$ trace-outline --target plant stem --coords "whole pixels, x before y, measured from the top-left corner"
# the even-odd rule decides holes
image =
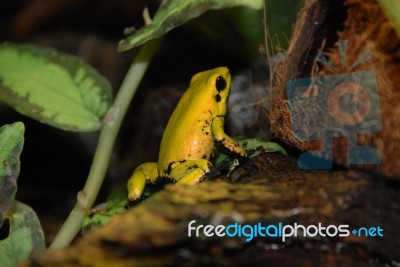
[[[160,39],[153,39],[142,46],[139,51],[126,75],[124,80],[117,94],[114,102],[104,119],[103,124],[91,168],[88,175],[85,186],[82,191],[78,193],[78,201],[52,243],[49,249],[52,250],[63,248],[69,245],[81,228],[84,217],[92,207],[95,201],[105,176],[107,170],[114,145],[117,136],[124,117],[134,95],[148,67],[150,62],[160,43]]]

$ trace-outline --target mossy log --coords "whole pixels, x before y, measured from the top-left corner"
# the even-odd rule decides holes
[[[380,266],[400,261],[400,242],[397,223],[400,219],[400,196],[397,185],[387,184],[385,180],[360,171],[350,170],[324,171],[305,171],[299,170],[295,159],[271,153],[262,155],[249,161],[234,172],[230,180],[206,181],[194,186],[174,184],[167,187],[125,213],[114,217],[109,224],[86,235],[69,248],[35,255],[22,266],[200,266],[207,264],[214,266],[242,266],[247,265],[266,266]],[[384,237],[364,237],[351,234],[346,237],[299,236],[287,238],[284,243],[280,237],[264,237],[258,236],[246,243],[246,237],[208,237],[204,235],[188,237],[188,223],[193,220],[197,220],[192,226],[212,224],[228,225],[237,222],[241,224],[261,224],[265,226],[271,224],[302,224],[306,226],[322,224],[322,226],[348,224],[350,231],[363,227],[382,227]]]

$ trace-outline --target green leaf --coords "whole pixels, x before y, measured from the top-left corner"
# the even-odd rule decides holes
[[[20,167],[20,162],[19,158],[23,148],[24,138],[24,125],[20,121],[11,125],[5,125],[0,128],[0,227],[2,226],[7,214],[13,205],[17,188],[17,184],[16,182],[19,175]]]
[[[135,33],[119,43],[118,51],[124,51],[140,45],[151,39],[161,37],[171,30],[185,23],[190,20],[199,16],[211,9],[219,9],[240,6],[244,6],[255,9],[260,9],[263,5],[263,0],[187,0],[164,0],[154,16],[152,23],[135,32]]]
[[[278,143],[265,141],[261,139],[255,138],[250,138],[246,139],[242,138],[235,138],[233,139],[239,143],[239,144],[245,148],[248,154],[248,157],[251,158],[257,156],[262,152],[277,152],[287,157],[287,153],[285,149],[280,145]],[[220,153],[216,155],[216,157],[213,164],[217,165],[221,163],[226,159],[230,157],[231,156],[225,153],[221,152]]]
[[[111,88],[109,82],[94,69],[77,57],[56,51],[49,48],[44,48],[26,44],[18,44],[2,43],[0,47],[0,100],[11,106],[21,113],[42,122],[62,129],[78,131],[91,131],[98,130],[101,126],[101,118],[107,111],[111,103]]]
[[[247,151],[254,151],[250,156],[250,157],[254,157],[258,155],[263,151],[268,152],[277,152],[283,155],[287,156],[287,153],[285,149],[280,145],[278,143],[265,141],[261,139],[255,138],[252,138],[248,139],[241,139],[237,140],[239,144],[240,144],[245,147]]]
[[[91,216],[84,219],[83,226],[83,232],[86,233],[94,229],[107,224],[113,215],[124,212],[126,211],[128,203],[127,192],[126,186],[124,185],[114,190],[110,195],[107,200],[106,206],[102,210]]]
[[[399,18],[400,10],[400,2],[397,0],[378,0],[378,2],[388,18],[392,23],[396,31],[398,36],[400,36],[400,16]]]
[[[6,239],[0,241],[0,266],[4,267],[15,266],[20,261],[25,259],[34,251],[45,249],[45,241],[43,232],[38,218],[34,211],[28,206],[19,202],[15,202],[14,208],[8,216],[10,226],[9,235]]]

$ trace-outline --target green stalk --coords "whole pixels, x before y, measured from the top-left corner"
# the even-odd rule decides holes
[[[77,202],[49,248],[51,250],[63,248],[69,245],[81,228],[83,220],[87,213],[92,208],[104,179],[107,170],[114,145],[117,136],[124,117],[134,95],[148,67],[150,62],[160,43],[159,38],[148,42],[141,47],[130,68],[118,92],[113,105],[108,112],[104,120],[94,158],[83,190],[78,193]]]

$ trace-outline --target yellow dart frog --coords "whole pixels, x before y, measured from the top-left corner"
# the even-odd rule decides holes
[[[230,94],[231,78],[229,71],[225,66],[213,69],[195,74],[192,78],[189,87],[180,100],[168,123],[162,138],[159,154],[158,162],[143,163],[136,168],[133,173],[127,184],[128,192],[128,198],[132,201],[140,198],[145,186],[146,182],[154,183],[160,177],[164,177],[169,178],[179,183],[190,184],[194,184],[199,183],[212,168],[212,164],[209,160],[215,152],[217,143],[221,144],[230,151],[244,157],[247,153],[246,150],[224,132],[224,121],[227,110],[227,102]]]

